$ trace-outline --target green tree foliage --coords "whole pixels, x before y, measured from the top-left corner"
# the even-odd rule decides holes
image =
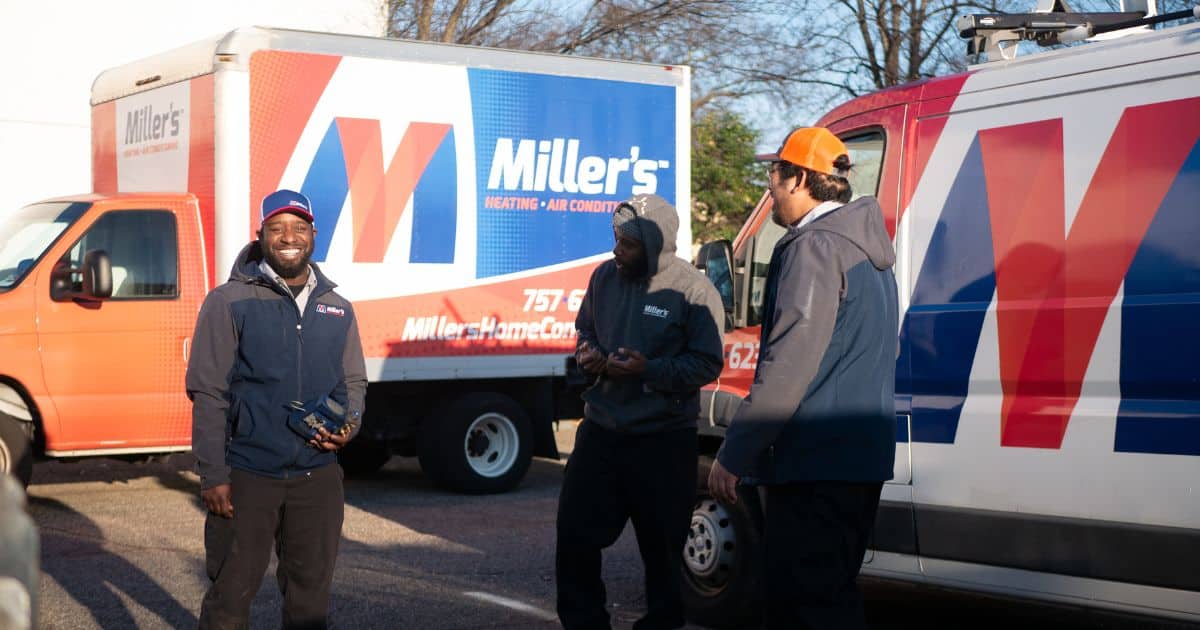
[[[755,149],[760,135],[744,121],[740,115],[727,109],[710,108],[696,114],[692,131],[692,206],[691,213],[694,242],[701,243],[724,238],[732,240],[764,191],[764,180],[761,165],[755,162]]]

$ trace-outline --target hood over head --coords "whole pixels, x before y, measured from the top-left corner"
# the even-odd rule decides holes
[[[881,270],[893,267],[896,261],[895,250],[890,237],[885,227],[881,208],[874,197],[861,197],[817,219],[800,230],[825,230],[839,234],[848,239],[861,249],[876,268]]]
[[[679,219],[674,206],[658,195],[650,194],[638,194],[618,205],[613,215],[613,226],[623,234],[640,241],[643,245],[647,259],[647,277],[653,276],[666,267],[675,256]]]

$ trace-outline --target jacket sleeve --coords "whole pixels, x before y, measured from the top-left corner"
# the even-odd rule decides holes
[[[723,349],[724,309],[718,293],[707,279],[700,278],[698,296],[688,301],[684,324],[686,344],[681,354],[669,357],[660,357],[648,360],[642,378],[653,389],[668,392],[687,392],[696,390],[718,378],[723,365]]]
[[[595,320],[593,311],[595,302],[594,295],[596,277],[600,269],[599,265],[592,273],[586,290],[578,311],[575,324],[577,337],[576,353],[585,341],[606,355],[608,351],[600,345],[595,326]]]
[[[229,404],[230,381],[238,346],[238,331],[223,292],[213,291],[205,298],[198,317],[192,341],[185,382],[188,397],[192,402],[192,446],[198,465],[202,490],[230,482],[230,470],[225,458]]]
[[[365,411],[365,395],[367,387],[367,380],[364,356],[357,324],[357,318],[355,314],[350,321],[342,356],[343,385],[348,402],[346,420],[355,424],[350,438],[355,437],[361,428],[363,415]]]
[[[757,458],[772,444],[797,411],[815,376],[832,337],[840,301],[843,280],[834,243],[822,232],[814,232],[800,237],[779,259],[780,271],[772,326],[768,338],[763,340],[756,372],[749,394],[741,404],[729,426],[717,458],[726,469],[738,476],[746,476]]]

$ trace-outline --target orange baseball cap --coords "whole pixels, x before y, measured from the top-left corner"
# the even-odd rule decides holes
[[[758,161],[786,161],[825,174],[835,174],[834,162],[840,155],[848,155],[848,150],[841,140],[826,128],[820,127],[802,127],[794,130],[788,135],[776,153],[756,155]]]

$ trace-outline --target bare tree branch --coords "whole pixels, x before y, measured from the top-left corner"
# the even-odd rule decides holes
[[[418,11],[417,22],[417,38],[423,40],[427,40],[431,38],[431,34],[432,24],[431,24],[434,2],[434,0],[421,0]]]

